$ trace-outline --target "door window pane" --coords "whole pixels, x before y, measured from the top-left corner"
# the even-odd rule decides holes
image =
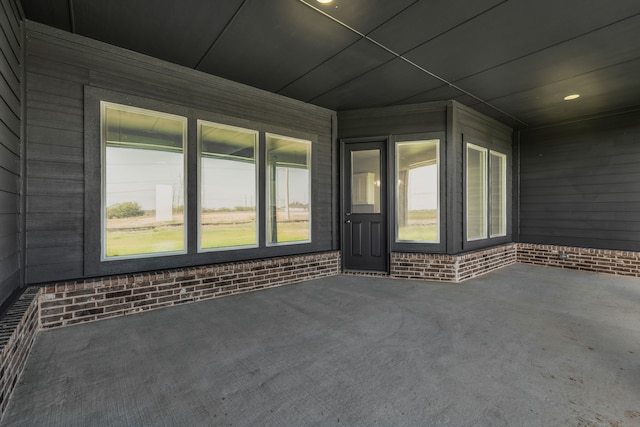
[[[351,166],[351,213],[373,213],[378,214],[381,212],[380,163],[380,150],[372,150],[352,151]]]
[[[310,186],[311,142],[272,134],[266,134],[267,166],[267,206],[268,210],[267,233],[267,242],[271,244],[301,242],[307,242],[311,240],[310,215]]]
[[[185,159],[186,119],[178,116],[102,102],[101,116],[103,133],[103,258],[160,255],[170,253],[184,253],[186,248],[185,219]]]
[[[475,146],[471,144],[467,144],[466,157],[466,177],[467,175],[466,190],[467,232],[467,240],[475,240],[487,238],[487,150],[483,148]]]
[[[204,122],[199,122],[200,168],[200,250],[252,246],[257,246],[256,157],[257,132],[219,124]]]
[[[396,240],[435,243],[439,242],[439,177],[438,164],[439,140],[426,140],[420,141],[400,142],[396,144],[396,180],[397,186],[396,199]]]
[[[490,182],[489,186],[490,190],[491,214],[491,237],[506,236],[506,155],[491,151],[490,154]]]

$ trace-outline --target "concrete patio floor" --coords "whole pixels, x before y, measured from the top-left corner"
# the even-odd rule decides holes
[[[514,265],[459,285],[344,275],[278,288],[49,331],[40,333],[1,425],[36,426],[141,426],[145,425],[298,426],[314,425],[395,426],[640,426],[640,280],[525,265]]]

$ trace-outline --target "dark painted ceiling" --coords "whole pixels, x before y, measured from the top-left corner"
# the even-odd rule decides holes
[[[335,110],[340,110],[454,99],[515,127],[537,126],[640,105],[640,0],[337,0],[325,5],[313,0],[21,0],[27,18],[65,30],[239,82]],[[570,103],[562,98],[573,92],[582,96]]]

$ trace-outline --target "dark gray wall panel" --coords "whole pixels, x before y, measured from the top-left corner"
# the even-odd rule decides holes
[[[0,0],[0,169],[0,305],[22,284],[21,275],[21,253],[20,222],[22,145],[21,147],[22,89],[21,84],[22,78],[23,38],[21,10],[15,0]]]
[[[455,111],[454,138],[456,142],[453,149],[455,153],[455,176],[451,177],[457,188],[461,189],[455,202],[455,209],[452,214],[458,224],[462,224],[451,242],[452,252],[467,251],[511,242],[513,225],[512,198],[513,167],[514,163],[513,155],[512,128],[461,104],[454,102],[453,107]],[[466,242],[466,209],[465,205],[466,185],[465,180],[466,158],[465,151],[467,142],[507,155],[507,231],[506,236],[479,240],[470,242]]]
[[[342,111],[338,112],[339,125],[338,132],[340,139],[347,140],[351,139],[367,141],[382,140],[388,141],[388,162],[387,167],[389,171],[395,171],[395,154],[393,150],[394,141],[437,138],[441,140],[440,150],[440,161],[445,172],[449,169],[446,165],[448,152],[447,127],[450,102],[434,102],[428,103]],[[445,252],[448,239],[447,233],[443,232],[439,243],[429,244],[388,241],[390,252]],[[446,195],[446,179],[442,179],[440,187],[441,224],[450,224],[444,217],[448,211]],[[391,188],[388,193],[389,221],[389,230],[393,230],[395,221],[395,205],[392,201],[396,194]],[[388,233],[393,240],[392,233]]]
[[[20,175],[20,155],[12,151],[5,146],[0,144],[0,158],[2,159],[2,163],[1,167],[6,170],[6,171],[15,175]],[[15,187],[4,187],[8,189]]]
[[[564,125],[521,131],[520,236],[521,242],[639,251],[640,244],[640,111],[629,111],[617,115],[589,119]]]
[[[445,226],[440,244],[415,248],[408,245],[395,244],[394,250],[444,252],[455,254],[470,250],[506,243],[512,240],[512,182],[513,178],[511,168],[514,162],[512,152],[512,129],[505,125],[487,116],[454,101],[437,102],[379,108],[342,111],[338,112],[339,124],[339,137],[343,139],[395,135],[403,135],[436,132],[444,132],[446,141],[441,145],[443,153],[442,163],[444,170],[441,206]],[[464,234],[464,190],[464,143],[468,141],[507,155],[508,168],[507,179],[507,236],[500,237],[465,243]]]
[[[332,170],[335,112],[239,84],[34,23],[28,21],[27,26],[27,187],[27,207],[26,228],[27,250],[26,281],[32,283],[79,278],[88,276],[140,271],[313,252],[335,249],[335,179]],[[228,251],[102,263],[95,257],[99,250],[99,203],[96,209],[96,177],[99,173],[99,121],[95,119],[99,99],[147,108],[167,108],[191,118],[213,119],[220,117],[255,125],[261,130],[293,136],[308,135],[315,140],[313,155],[312,243],[238,251]],[[191,209],[190,218],[195,216],[195,203],[190,203]]]
[[[446,126],[446,103],[440,102],[433,103],[396,106],[383,108],[363,109],[342,111],[338,112],[339,125],[338,134],[340,139],[376,136],[409,134],[444,131]]]

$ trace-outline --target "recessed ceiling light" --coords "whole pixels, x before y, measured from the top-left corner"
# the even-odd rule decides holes
[[[317,0],[317,2],[324,4],[326,4],[331,2],[334,0]]]
[[[574,100],[580,97],[580,94],[576,94],[578,93],[574,94],[571,94],[564,97],[564,100],[567,101]]]

